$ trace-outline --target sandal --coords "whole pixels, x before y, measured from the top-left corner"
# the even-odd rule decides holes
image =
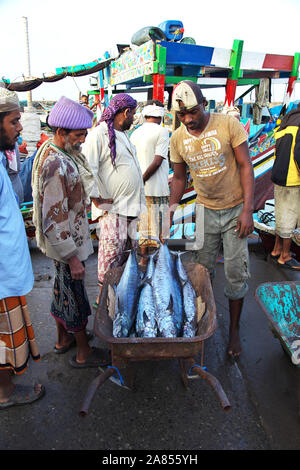
[[[101,367],[105,366],[110,365],[111,361],[110,352],[109,350],[101,349],[93,347],[92,349],[92,353],[90,355],[84,363],[79,363],[76,359],[76,355],[75,355],[71,358],[69,362],[72,367],[80,369],[82,368]]]
[[[280,256],[281,255],[273,255],[270,253],[271,260],[272,259],[275,261],[277,261]]]
[[[76,346],[76,342],[75,335],[73,335],[73,337],[70,343],[67,345],[61,348],[54,347],[54,352],[57,354],[63,354],[67,352],[72,348]],[[90,341],[92,340],[94,336],[92,332],[87,331],[86,333],[88,341]]]
[[[13,406],[18,406],[31,403],[37,400],[42,397],[45,393],[45,389],[43,385],[41,386],[41,390],[36,393],[34,387],[26,385],[17,384],[13,392],[10,396],[7,402],[0,403],[0,409],[7,408]]]
[[[300,270],[300,264],[296,259],[292,258],[291,259],[285,262],[286,263],[281,263],[277,261],[277,263],[280,267],[285,268],[286,268],[294,270]]]

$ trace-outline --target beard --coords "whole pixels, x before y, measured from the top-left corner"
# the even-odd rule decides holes
[[[0,124],[0,150],[4,151],[9,150],[14,150],[16,142],[11,142],[2,126]],[[18,136],[19,138],[19,133]]]
[[[121,129],[122,127],[122,131],[126,131],[130,129],[132,124],[133,124],[133,119],[126,119],[122,124]]]
[[[67,137],[65,145],[65,151],[72,156],[76,157],[77,156],[81,154],[81,145],[79,144],[73,145],[69,142],[69,138]]]

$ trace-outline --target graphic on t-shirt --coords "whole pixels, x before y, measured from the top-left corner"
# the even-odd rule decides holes
[[[184,144],[187,155],[187,159],[191,170],[200,178],[213,176],[226,170],[225,159],[223,152],[221,152],[221,145],[219,139],[212,135],[216,134],[216,131],[210,131],[204,135],[202,139],[198,140],[197,145],[197,150],[195,153],[195,141],[192,139],[185,139]]]

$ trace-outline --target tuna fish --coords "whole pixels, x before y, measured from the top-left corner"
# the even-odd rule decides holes
[[[134,248],[130,253],[123,272],[117,287],[115,287],[116,296],[115,305],[115,316],[113,324],[113,336],[119,338],[128,337],[135,322],[137,306],[137,302],[139,293],[141,277],[141,272],[139,269],[136,256],[136,251]]]
[[[139,299],[137,315],[136,322],[136,332],[139,337],[156,337],[158,332],[156,318],[156,313],[153,293],[152,280],[155,266],[154,263],[156,252],[149,256],[146,274],[142,282],[140,295]]]
[[[174,266],[174,262],[166,244],[162,244],[159,250],[158,260],[157,261],[153,276],[153,292],[156,310],[156,318],[160,335],[164,337],[175,337],[180,336],[182,324],[182,299],[179,285],[174,275],[175,271]]]
[[[196,332],[197,324],[196,294],[196,293],[190,281],[187,273],[182,263],[181,258],[182,253],[176,253],[176,265],[179,278],[182,288],[183,301],[184,313],[183,337],[194,337]]]

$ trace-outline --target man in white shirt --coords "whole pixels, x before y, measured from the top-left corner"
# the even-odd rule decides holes
[[[136,100],[124,93],[119,93],[112,98],[108,107],[103,113],[99,124],[89,132],[82,149],[98,182],[99,188],[99,193],[90,194],[92,202],[92,220],[99,219],[98,273],[99,295],[93,307],[97,308],[105,275],[108,270],[122,265],[126,258],[126,250],[136,244],[136,221],[146,203],[145,199],[142,174],[134,146],[130,141],[127,132],[132,124],[137,104]],[[97,196],[100,192],[102,198],[101,203]]]
[[[161,234],[162,219],[168,210],[169,187],[168,183],[169,167],[168,157],[169,137],[169,131],[161,125],[164,114],[164,106],[159,100],[152,100],[147,103],[142,112],[144,119],[144,123],[134,131],[131,137],[131,142],[135,145],[137,152],[137,156],[142,170],[147,207],[147,214],[142,214],[139,229],[139,242],[142,255],[146,255],[153,247],[157,247],[157,240]],[[147,264],[147,258],[142,258],[141,264]]]

